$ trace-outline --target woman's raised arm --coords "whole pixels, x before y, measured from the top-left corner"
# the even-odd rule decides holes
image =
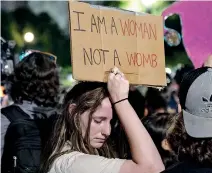
[[[120,170],[120,173],[158,173],[164,170],[164,166],[158,151],[152,140],[150,136],[141,122],[136,113],[126,98],[128,98],[129,86],[129,82],[125,78],[123,74],[115,67],[109,75],[108,84],[108,88],[111,98],[112,102],[115,103],[114,106],[119,118],[122,125],[128,138],[129,143],[131,150],[132,160],[125,161]]]

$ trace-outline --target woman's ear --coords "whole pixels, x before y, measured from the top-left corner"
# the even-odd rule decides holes
[[[165,150],[167,151],[171,151],[171,148],[169,143],[167,139],[163,139],[161,143],[161,147]]]
[[[69,114],[71,114],[73,110],[76,106],[76,104],[70,104],[69,107]]]

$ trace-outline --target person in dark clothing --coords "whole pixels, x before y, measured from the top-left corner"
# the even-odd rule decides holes
[[[180,86],[179,95],[180,103],[182,108],[182,112],[174,119],[170,128],[168,129],[166,137],[170,146],[171,150],[175,152],[178,157],[179,163],[164,171],[164,173],[212,173],[212,68],[207,67],[203,67],[192,71],[185,75]]]
[[[181,162],[177,163],[178,164],[172,166],[164,171],[164,173],[212,173],[212,169],[210,168],[205,168],[200,165],[196,163],[186,162]]]
[[[15,136],[17,133],[24,134],[24,128],[22,124],[23,129],[18,129],[11,133],[14,135],[8,136],[12,122],[17,124],[16,119],[20,123],[19,119],[26,119],[30,121],[34,121],[38,122],[40,120],[44,121],[45,120],[50,121],[51,117],[58,114],[55,108],[57,104],[58,99],[59,85],[59,77],[56,62],[56,56],[48,53],[42,52],[35,50],[28,50],[19,57],[20,61],[17,65],[14,70],[13,79],[11,87],[11,96],[14,102],[14,104],[8,107],[1,109],[1,151],[2,155],[1,162],[2,172],[7,172],[11,170],[11,166],[10,162],[13,160],[14,154],[12,157],[8,156],[8,151],[13,149],[11,145],[16,142]],[[17,163],[21,162],[23,158],[17,158]],[[47,132],[47,126],[45,126],[43,130]],[[26,158],[25,159],[31,160],[34,158]],[[40,156],[37,154],[38,161]],[[51,124],[48,121],[47,124]],[[41,137],[44,134],[40,134]],[[25,155],[22,153],[23,157]],[[37,165],[40,163],[36,163]]]

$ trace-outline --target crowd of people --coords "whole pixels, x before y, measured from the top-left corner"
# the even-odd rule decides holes
[[[212,173],[212,66],[210,57],[201,68],[195,69],[186,66],[178,71],[173,79],[167,73],[167,86],[161,90],[154,88],[148,88],[145,94],[141,93],[136,86],[131,86],[125,76],[118,68],[114,67],[109,74],[107,83],[81,81],[65,93],[62,106],[58,106],[60,98],[59,90],[60,86],[56,60],[56,56],[48,53],[33,50],[29,50],[20,56],[20,61],[14,71],[11,87],[11,96],[14,102],[13,104],[1,109],[1,172],[6,173],[33,173],[37,172],[46,173],[137,173]]]

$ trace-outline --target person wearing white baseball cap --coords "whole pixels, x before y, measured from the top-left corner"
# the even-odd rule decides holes
[[[171,126],[167,132],[167,139],[169,144],[169,148],[176,153],[178,157],[179,163],[164,171],[164,173],[212,173],[212,67],[203,67],[194,70],[185,75],[181,83],[180,88],[179,94],[180,102],[182,108],[182,112],[174,118]]]

